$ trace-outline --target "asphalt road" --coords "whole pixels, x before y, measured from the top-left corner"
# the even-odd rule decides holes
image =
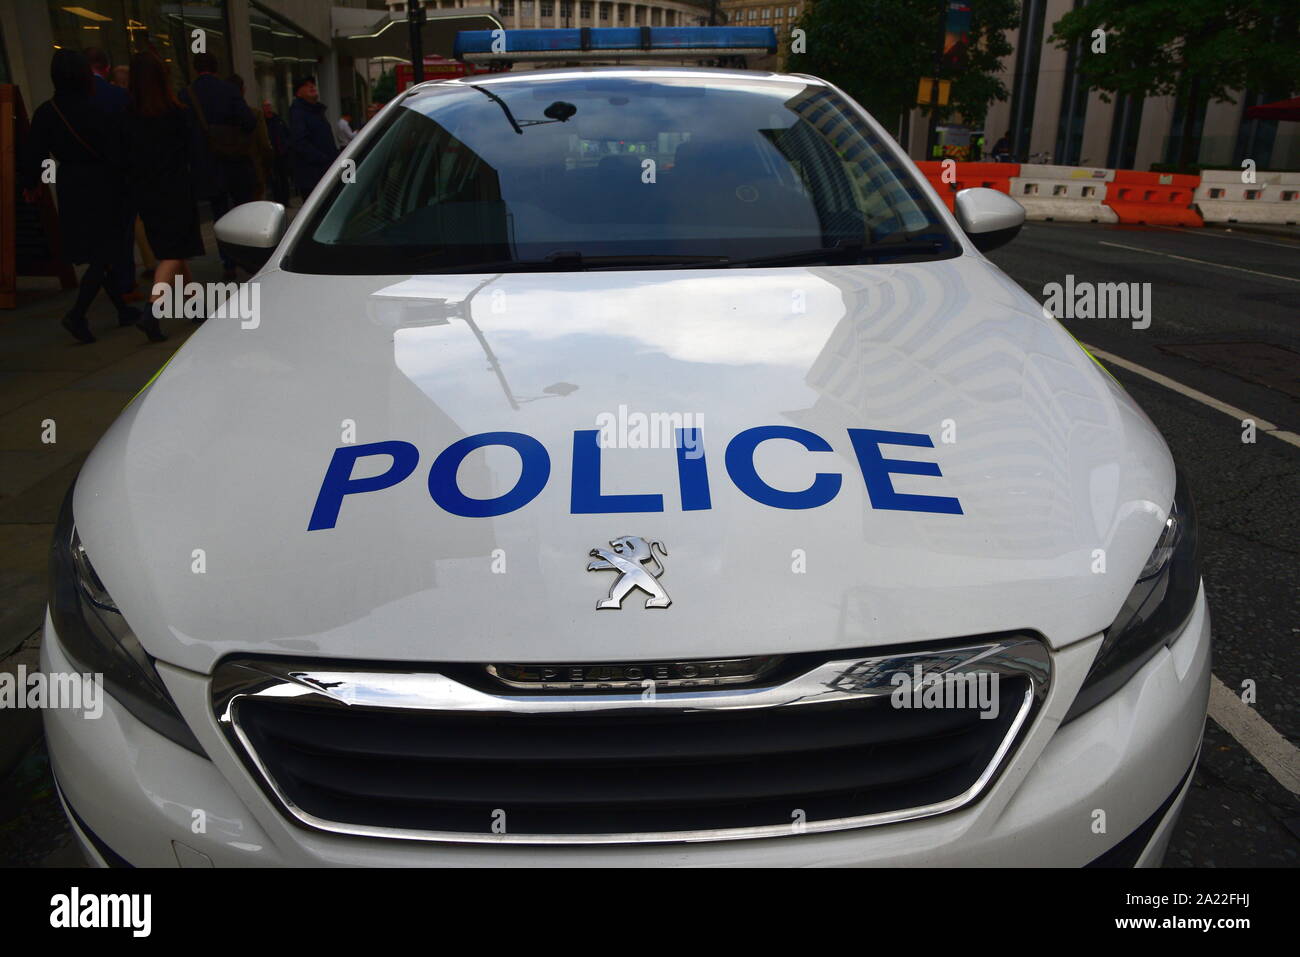
[[[1015,241],[989,257],[1041,302],[1049,283],[1081,282],[1150,283],[1150,326],[1136,330],[1131,319],[1062,319],[1076,338],[1290,431],[1300,430],[1300,240],[1234,231],[1030,223]],[[1291,743],[1300,741],[1300,483],[1300,448],[1259,430],[1253,444],[1243,442],[1241,421],[1172,389],[1112,364],[1108,367],[1162,431],[1189,482],[1199,512],[1203,573],[1212,615],[1216,675],[1234,692],[1248,679],[1256,682],[1256,712]],[[1274,780],[1236,740],[1210,721],[1198,772],[1166,865],[1300,865],[1300,800]]]

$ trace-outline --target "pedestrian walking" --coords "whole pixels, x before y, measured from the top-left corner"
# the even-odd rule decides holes
[[[198,197],[210,203],[214,222],[234,206],[251,201],[257,190],[257,176],[254,166],[252,140],[257,120],[240,93],[232,84],[217,76],[218,62],[214,54],[205,52],[196,55],[192,61],[197,77],[180,95],[181,102],[191,108],[203,135],[206,155],[196,158],[195,168]],[[233,260],[223,259],[224,279],[234,280],[236,265]]]
[[[281,117],[276,113],[270,101],[262,101],[262,111],[272,152],[269,186],[273,200],[287,207],[290,201],[290,136],[288,128]]]
[[[63,327],[83,344],[97,341],[88,326],[87,311],[102,287],[117,311],[119,326],[138,325],[149,334],[148,317],[124,301],[121,292],[106,280],[124,245],[130,241],[121,117],[108,112],[94,95],[94,79],[87,59],[81,51],[60,48],[52,56],[50,72],[55,95],[36,109],[20,161],[20,178],[26,199],[32,203],[41,184],[42,163],[51,156],[56,161],[55,184],[64,255],[73,264],[86,264],[72,309],[62,318]]]
[[[290,109],[290,137],[294,186],[305,199],[335,159],[338,152],[330,125],[326,117],[324,104],[319,103],[319,93],[314,76],[304,76],[295,81],[295,97]]]
[[[356,132],[352,127],[352,117],[350,113],[343,113],[336,124],[336,144],[340,150],[347,146],[355,136]]]
[[[261,110],[253,109],[255,124],[249,145],[251,158],[256,177],[256,186],[248,201],[255,201],[264,199],[269,187],[273,152],[265,119]],[[233,73],[227,80],[239,93],[242,98],[245,94],[245,86],[242,76]]]
[[[114,79],[115,71],[107,54],[99,47],[87,47],[84,52],[94,77],[94,100],[108,112],[120,118],[124,116],[130,105],[130,96],[125,86],[117,84]],[[127,207],[124,211],[128,226],[127,237],[111,268],[107,284],[122,295],[127,302],[140,300],[144,297],[136,291],[134,249],[129,229],[135,218],[134,210]]]
[[[994,145],[992,150],[993,156],[995,162],[1012,162],[1011,152],[1012,150],[1011,137],[1011,132],[1009,129]]]
[[[192,111],[182,105],[172,91],[169,66],[153,51],[142,51],[132,56],[130,77],[133,106],[126,125],[130,182],[150,246],[158,261],[154,276],[154,291],[151,302],[158,298],[159,287],[170,288],[178,274],[185,283],[191,280],[188,260],[204,253],[192,174],[202,147],[201,135]]]

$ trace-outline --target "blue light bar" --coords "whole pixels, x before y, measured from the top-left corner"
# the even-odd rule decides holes
[[[453,54],[456,59],[539,59],[555,53],[554,59],[566,59],[565,54],[584,55],[617,54],[621,56],[644,55],[670,55],[675,52],[777,52],[776,31],[770,27],[617,27],[611,28],[488,30],[460,31],[457,35]]]

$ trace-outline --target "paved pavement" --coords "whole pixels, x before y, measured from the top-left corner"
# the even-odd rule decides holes
[[[1066,274],[1098,282],[1150,282],[1153,308],[1151,328],[1136,331],[1126,320],[1066,320],[1069,330],[1086,343],[1292,432],[1300,431],[1300,236],[1232,230],[1188,230],[1035,223],[991,258],[1041,301],[1046,283],[1064,282]],[[1111,368],[1164,433],[1186,474],[1199,506],[1205,578],[1215,629],[1215,673],[1234,691],[1248,678],[1258,686],[1257,713],[1292,743],[1300,739],[1300,560],[1300,447],[1261,431],[1254,444],[1243,444],[1241,422],[1175,389],[1118,366]],[[14,313],[0,313],[0,590],[0,655],[19,644],[6,665],[34,658],[45,593],[45,557],[55,510],[80,463],[101,432],[192,329],[185,322],[168,322],[169,343],[150,346],[136,330],[116,330],[108,307],[101,303],[92,325],[102,341],[94,346],[74,346],[56,323],[71,296],[34,288],[28,301]],[[1300,865],[1300,802],[1232,736],[1211,720],[1189,800],[1165,863],[1175,866]],[[0,789],[0,863],[65,863],[74,856],[51,785],[36,724],[19,725],[0,712]],[[59,424],[54,447],[40,443],[41,422],[50,417]],[[197,279],[217,279],[218,266],[211,256],[196,265]]]
[[[40,627],[46,602],[49,541],[59,505],[87,454],[114,419],[197,327],[185,320],[163,320],[168,342],[152,344],[135,328],[117,328],[115,313],[102,294],[90,309],[90,324],[98,342],[79,345],[58,324],[76,294],[61,290],[54,279],[21,278],[19,308],[0,312],[0,670],[13,672],[22,664],[30,671],[37,666]],[[0,865],[76,860],[46,766],[37,712],[8,709],[0,713]],[[193,262],[196,280],[218,281],[221,271],[217,257],[211,255]],[[216,250],[209,224],[204,225],[206,249]],[[42,441],[52,420],[54,442]]]

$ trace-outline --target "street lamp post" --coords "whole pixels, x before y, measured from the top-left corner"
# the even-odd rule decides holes
[[[413,74],[412,85],[421,83],[424,78],[423,61],[422,28],[426,18],[422,0],[408,0],[408,24]]]

